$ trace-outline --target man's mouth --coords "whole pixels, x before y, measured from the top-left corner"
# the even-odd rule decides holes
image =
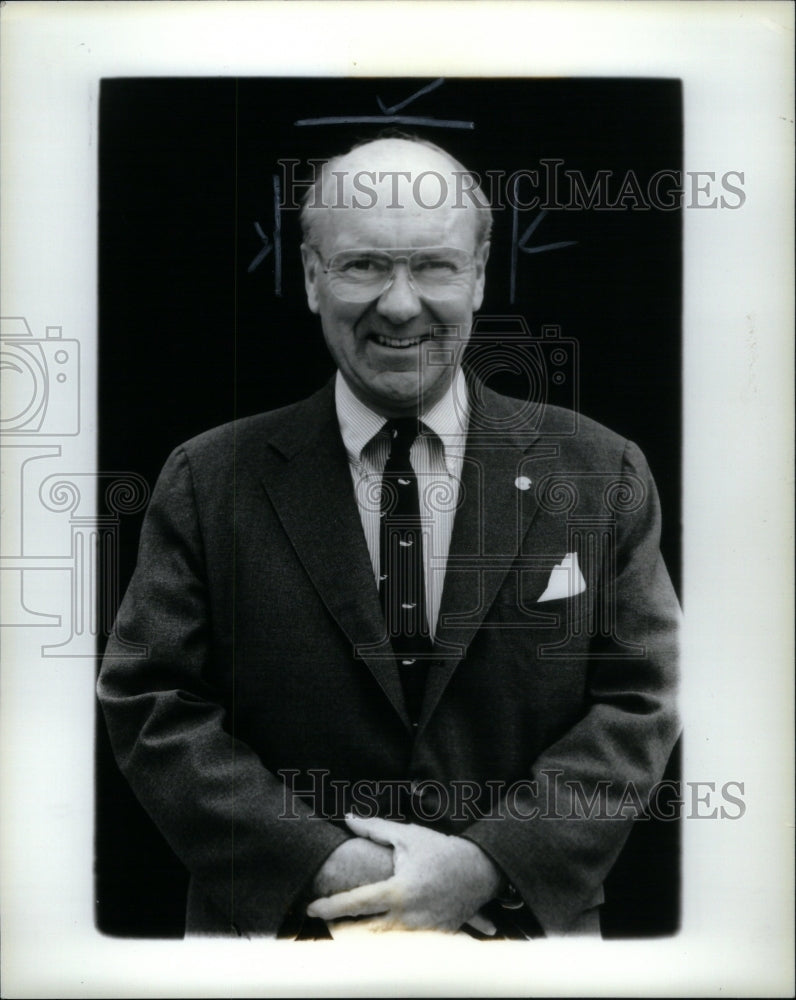
[[[390,337],[380,334],[372,334],[372,339],[378,344],[385,347],[397,349],[407,349],[418,345],[429,338],[426,334],[412,337]]]

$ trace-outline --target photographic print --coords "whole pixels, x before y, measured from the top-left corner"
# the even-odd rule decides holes
[[[331,9],[304,3],[278,15],[274,5],[166,8],[131,4],[95,17],[81,4],[69,26],[78,49],[102,41],[108,56],[73,74],[74,136],[32,114],[3,163],[14,192],[38,193],[37,230],[58,190],[43,139],[70,164],[90,164],[88,196],[65,184],[61,231],[73,233],[73,251],[50,256],[45,309],[25,306],[40,281],[16,211],[2,236],[23,248],[4,269],[3,390],[3,633],[9,746],[29,740],[23,717],[62,749],[53,768],[40,739],[26,774],[57,793],[41,799],[27,848],[47,857],[38,875],[57,884],[68,866],[75,884],[38,923],[18,892],[21,827],[2,844],[11,882],[12,969],[20,996],[37,979],[22,958],[44,927],[72,923],[68,963],[87,954],[93,991],[189,994],[217,978],[236,994],[333,992],[356,964],[376,995],[396,984],[454,994],[468,990],[466,970],[500,969],[486,990],[604,994],[632,982],[641,996],[654,990],[645,967],[699,947],[674,992],[786,990],[786,906],[769,856],[738,867],[740,845],[765,836],[785,872],[789,722],[783,634],[750,609],[746,631],[732,618],[739,549],[755,543],[765,563],[771,540],[759,527],[782,520],[776,485],[745,537],[727,533],[745,483],[729,456],[769,413],[759,397],[781,400],[784,297],[763,310],[747,297],[758,260],[734,284],[722,262],[760,217],[770,226],[761,244],[779,268],[787,256],[771,203],[793,166],[772,132],[767,176],[707,130],[704,99],[691,64],[666,45],[643,72],[616,53],[598,65],[581,54],[537,67],[515,54],[505,70],[473,60],[362,61],[341,45],[325,64],[245,53],[221,65],[204,50],[210,25],[294,28],[299,11],[314,18],[313,44]],[[743,924],[756,885],[766,885],[765,943],[743,971],[714,963]],[[178,23],[201,58],[131,57],[120,43],[125,25],[159,41]],[[699,36],[666,7],[596,6],[644,40],[657,22]],[[501,11],[504,25],[584,25],[554,3]],[[770,666],[751,700],[743,687],[742,650],[771,643]],[[771,3],[751,31],[759,50],[778,45],[785,7]],[[36,32],[23,16],[15,25],[11,79]],[[782,453],[786,426],[775,424],[759,463]],[[462,34],[476,24],[464,4],[431,7],[459,19]],[[32,784],[6,771],[6,794],[25,802]],[[77,853],[46,849],[61,820]],[[570,958],[579,955],[610,975],[587,982]],[[694,5],[721,28],[730,31],[727,8]],[[14,148],[29,149],[37,169],[23,177]],[[755,70],[787,111],[780,78]],[[387,8],[413,29],[414,5]],[[377,24],[371,6],[336,5]],[[735,405],[738,371],[750,401]],[[754,112],[735,106],[749,134]],[[153,965],[129,964],[151,947]],[[63,24],[57,5],[36,5]]]
[[[443,648],[443,625],[480,611],[485,635],[513,640],[509,649],[486,653],[488,674],[505,658],[518,664],[501,684],[518,690],[526,673],[551,671],[579,692],[560,721],[540,742],[557,743],[588,710],[580,690],[590,663],[588,645],[562,663],[554,643],[556,619],[533,616],[546,577],[566,555],[488,507],[489,479],[503,477],[507,502],[525,492],[559,526],[602,595],[603,609],[587,606],[589,643],[604,643],[621,613],[613,579],[585,562],[617,562],[623,505],[637,510],[653,487],[615,459],[579,466],[564,451],[584,434],[580,417],[594,415],[642,441],[666,487],[669,566],[679,569],[680,343],[680,212],[671,188],[682,184],[680,86],[676,81],[374,80],[104,81],[100,109],[100,468],[129,468],[151,485],[169,452],[202,430],[297,402],[322,388],[334,371],[335,352],[354,389],[374,378],[375,414],[403,412],[379,381],[408,380],[412,407],[425,413],[437,400],[436,372],[446,387],[456,374],[423,354],[408,360],[414,336],[428,336],[436,352],[452,341],[430,331],[446,320],[456,299],[442,283],[393,315],[385,291],[356,296],[352,359],[332,332],[328,349],[305,297],[299,218],[317,161],[359,144],[351,181],[360,187],[352,218],[386,226],[419,208],[421,222],[407,243],[422,248],[450,178],[450,219],[467,213],[466,179],[434,170],[446,153],[492,183],[491,209],[469,209],[494,216],[482,308],[457,331],[471,392],[506,391],[510,412],[474,431],[456,515],[483,539],[497,516],[505,519],[499,541],[459,539],[445,554],[433,504],[423,511],[420,546],[425,552],[425,598],[438,577],[444,601],[447,561],[471,560],[449,579],[491,591],[483,609],[473,605],[471,589],[441,609],[425,684],[468,652]],[[313,818],[339,822],[354,807],[357,791],[420,783],[442,800],[430,812],[429,828],[450,833],[469,824],[453,790],[467,787],[473,818],[501,824],[479,779],[502,784],[504,808],[522,791],[517,781],[547,781],[538,749],[492,772],[485,763],[495,751],[505,706],[486,707],[478,680],[458,738],[442,703],[445,732],[435,736],[431,708],[417,736],[401,733],[387,759],[384,692],[371,686],[396,682],[396,664],[362,662],[348,633],[339,669],[358,689],[319,691],[318,678],[330,669],[330,637],[306,646],[307,623],[325,612],[343,626],[314,564],[333,564],[336,590],[354,570],[356,558],[316,531],[300,561],[322,603],[292,582],[293,596],[267,598],[285,633],[272,681],[248,690],[245,647],[274,641],[266,607],[259,610],[264,634],[242,642],[243,621],[233,618],[214,641],[230,644],[228,654],[208,654],[200,675],[225,674],[244,702],[221,700],[224,736],[249,744],[231,720],[245,718],[249,699],[272,705],[301,744],[319,724],[326,733],[308,756],[302,748],[256,751],[269,775],[287,770],[290,790],[308,789]],[[642,823],[620,862],[606,856],[616,885],[603,919],[608,934],[672,933],[678,922],[677,826],[664,784],[657,822],[641,805],[663,777],[678,732],[673,710],[669,738],[643,791],[609,767],[593,786],[575,786],[586,805],[552,805],[549,825],[613,823],[623,844],[635,809]],[[136,809],[127,808],[112,765],[100,757],[98,866],[99,927],[150,934],[166,921],[164,879],[185,880]],[[156,636],[136,633],[138,609],[119,632],[107,668],[146,674]],[[247,538],[236,514],[244,493],[226,493],[231,477],[242,483],[248,461],[235,423],[236,459],[215,488],[226,491],[208,502],[231,518],[220,530]],[[263,575],[285,573],[283,550],[262,539],[262,564],[235,572],[222,590],[266,592]],[[293,518],[322,524],[328,498],[310,493],[312,480],[330,475],[315,467],[285,495]],[[616,630],[614,655],[643,672],[651,640]],[[506,457],[499,470],[484,462],[526,427],[538,443]],[[468,763],[432,765],[457,740],[484,743]],[[381,488],[380,475],[348,485],[345,500],[368,512],[365,494]],[[295,838],[301,835],[285,789],[275,794],[275,815]],[[351,738],[379,748],[331,768],[338,746]],[[323,225],[343,223],[346,207],[329,188]],[[419,491],[448,491],[453,480],[428,470]],[[585,517],[580,493],[596,482],[604,499]],[[173,783],[190,781],[182,770],[162,779],[167,813],[173,806]],[[676,673],[676,623],[672,618],[664,672]],[[392,155],[395,174],[368,170],[368,156]],[[396,343],[359,362],[374,338],[362,326]],[[416,95],[413,115],[392,113],[400,95]],[[353,734],[368,713],[385,734]],[[119,530],[134,553],[139,539],[130,518]],[[171,560],[161,538],[151,554],[155,566]],[[564,608],[557,645],[576,629]],[[245,725],[266,734],[275,724],[256,716]],[[343,254],[363,241],[343,227]],[[658,109],[654,139],[645,127],[651,105]],[[119,594],[130,577],[122,545]],[[347,287],[333,287],[332,304],[347,302]],[[547,410],[561,408],[561,426],[548,426]],[[285,670],[303,692],[283,693]],[[401,812],[389,798],[372,815]],[[204,778],[197,772],[191,798],[201,798]],[[411,173],[416,150],[432,158]],[[561,696],[533,691],[529,703]],[[348,182],[343,159],[333,184]],[[108,694],[111,735],[116,695]],[[264,673],[262,649],[251,670]],[[470,246],[466,229],[453,249]],[[466,441],[467,422],[455,430]]]

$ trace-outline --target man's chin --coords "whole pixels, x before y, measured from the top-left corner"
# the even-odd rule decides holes
[[[424,386],[416,372],[399,372],[395,373],[383,374],[368,385],[368,393],[370,404],[373,408],[387,416],[399,416],[418,412],[428,406],[429,386]]]

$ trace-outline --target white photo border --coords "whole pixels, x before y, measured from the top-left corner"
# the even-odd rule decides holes
[[[685,820],[682,931],[671,938],[644,941],[492,943],[424,936],[329,944],[260,941],[142,941],[104,937],[93,923],[93,657],[47,658],[36,628],[2,627],[2,992],[9,997],[473,995],[630,996],[790,996],[793,991],[793,786],[792,571],[793,89],[793,5],[773,2],[440,2],[424,3],[206,2],[10,3],[0,8],[2,84],[2,315],[24,317],[36,338],[59,326],[64,340],[80,341],[80,433],[46,439],[50,451],[38,457],[55,473],[96,469],[97,110],[100,78],[123,76],[644,76],[684,80],[685,170],[743,173],[745,201],[738,211],[684,211],[684,684],[681,699],[686,729],[684,781],[744,782],[745,814],[737,821]],[[14,553],[14,525],[40,508],[10,482],[16,456],[3,450],[3,557]],[[55,607],[67,606],[70,590],[68,572],[44,574],[41,585]],[[37,555],[50,553],[50,522],[43,519]],[[81,515],[92,516],[93,497],[82,497]]]

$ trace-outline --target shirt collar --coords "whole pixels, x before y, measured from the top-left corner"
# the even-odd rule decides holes
[[[469,419],[469,399],[464,375],[460,367],[456,376],[442,398],[419,416],[424,424],[437,435],[442,442],[447,466],[453,454],[463,456]],[[335,382],[335,405],[342,437],[350,463],[357,464],[361,461],[362,451],[388,420],[369,408],[354,394],[338,369]]]

